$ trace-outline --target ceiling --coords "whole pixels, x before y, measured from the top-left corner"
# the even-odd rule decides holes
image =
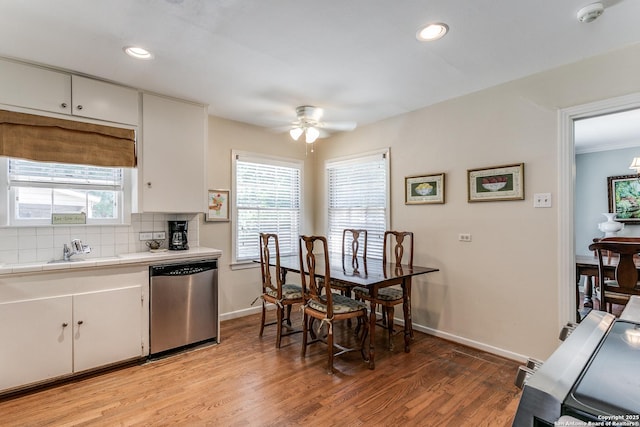
[[[640,109],[632,110],[603,115],[586,119],[576,120],[574,123],[574,132],[575,148],[576,154],[580,154],[607,150],[620,149],[634,147],[640,147]]]
[[[0,55],[75,71],[147,90],[209,104],[209,114],[260,126],[276,128],[295,119],[295,106],[308,104],[323,107],[327,121],[355,121],[361,126],[528,75],[640,42],[640,0],[601,0],[607,10],[593,23],[579,23],[575,14],[591,0],[540,0],[532,1],[496,0],[179,0],[0,0]],[[426,23],[447,22],[451,32],[438,42],[417,42],[415,32]],[[142,61],[125,56],[122,47],[136,44],[153,51],[154,60]]]

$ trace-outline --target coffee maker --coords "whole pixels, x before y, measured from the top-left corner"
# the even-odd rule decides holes
[[[187,237],[188,235],[188,221],[168,221],[169,231],[169,235],[168,250],[187,250],[189,249]]]

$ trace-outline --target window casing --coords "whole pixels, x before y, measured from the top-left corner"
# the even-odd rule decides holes
[[[233,152],[233,174],[232,203],[234,224],[233,251],[234,263],[249,262],[259,258],[259,233],[266,232],[279,234],[280,256],[297,254],[298,242],[301,226],[303,162],[248,153]]]
[[[1,176],[6,180],[6,185],[2,186],[8,199],[7,212],[3,212],[0,216],[6,216],[2,222],[14,226],[28,226],[51,225],[51,213],[77,213],[84,212],[87,216],[86,224],[122,224],[128,222],[131,208],[131,188],[130,169],[69,164],[39,162],[20,159],[9,158],[0,160],[4,170]]]
[[[382,258],[384,230],[388,229],[389,219],[389,149],[377,152],[365,154],[354,158],[330,160],[326,162],[327,192],[327,218],[329,251],[339,253],[342,249],[342,235],[345,228],[367,229],[368,233],[367,252],[368,257]]]

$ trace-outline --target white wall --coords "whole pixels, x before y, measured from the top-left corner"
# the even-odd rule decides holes
[[[327,143],[318,145],[319,161],[387,146],[391,148],[392,227],[416,232],[416,264],[438,267],[442,271],[415,279],[413,291],[413,320],[425,330],[512,357],[530,356],[544,359],[558,346],[559,325],[568,319],[559,319],[559,268],[570,268],[558,264],[558,222],[557,200],[565,195],[558,193],[559,167],[573,167],[558,164],[558,109],[640,91],[640,46],[625,49],[452,100],[339,135]],[[516,163],[525,162],[525,201],[467,203],[466,169]],[[446,205],[404,205],[403,190],[405,176],[446,172]],[[555,207],[533,209],[532,194],[551,192]],[[462,243],[457,240],[458,233],[471,233],[472,243]],[[318,221],[318,231],[325,230],[324,214]]]
[[[517,359],[526,356],[544,359],[558,346],[559,325],[570,319],[560,319],[558,270],[572,268],[558,264],[559,213],[556,207],[558,199],[567,196],[558,193],[560,168],[574,165],[559,165],[558,116],[559,109],[640,91],[640,44],[628,48],[455,99],[319,141],[314,155],[306,157],[305,219],[313,222],[313,232],[325,234],[324,189],[324,160],[391,146],[392,228],[412,230],[416,236],[415,264],[437,267],[442,271],[414,279],[413,298],[413,319],[418,328]],[[226,120],[209,117],[209,188],[229,188],[231,184],[231,149],[255,151],[305,159],[304,144],[291,143],[287,137]],[[230,270],[231,223],[201,223],[200,244],[224,250],[220,271],[221,309],[223,317],[242,314],[259,293],[258,270]],[[507,164],[525,162],[525,201],[467,203],[466,169]],[[404,176],[446,172],[446,205],[404,205]],[[533,193],[552,193],[554,208],[533,209]],[[457,240],[458,233],[471,233],[472,243],[462,243]]]
[[[287,133],[277,134],[254,126],[210,116],[208,135],[209,139],[208,156],[208,181],[209,189],[231,189],[231,180],[232,150],[236,150],[280,156],[288,158],[304,160],[303,195],[304,208],[302,225],[304,233],[310,233],[313,229],[314,200],[312,196],[314,175],[314,156],[305,156],[305,145],[291,140]],[[223,250],[223,254],[219,262],[219,290],[221,319],[225,319],[246,314],[261,307],[261,300],[256,301],[253,307],[251,304],[261,293],[260,274],[257,263],[254,268],[242,269],[232,269],[232,222],[200,222],[200,245]],[[256,335],[258,330],[258,325],[256,325]]]

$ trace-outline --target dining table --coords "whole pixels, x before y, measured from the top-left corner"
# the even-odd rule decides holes
[[[439,271],[439,269],[431,267],[390,263],[384,263],[378,258],[358,258],[354,261],[350,255],[330,254],[329,258],[330,270],[330,278],[348,283],[354,286],[367,287],[372,298],[369,317],[369,369],[375,369],[375,330],[377,321],[375,300],[379,289],[390,286],[400,285],[403,292],[403,309],[406,321],[404,323],[404,334],[405,352],[410,352],[411,332],[411,290],[413,277]],[[284,283],[287,272],[300,273],[299,255],[280,256],[280,268]],[[324,277],[324,259],[316,258],[316,276]],[[270,264],[275,266],[275,259],[271,259]]]

